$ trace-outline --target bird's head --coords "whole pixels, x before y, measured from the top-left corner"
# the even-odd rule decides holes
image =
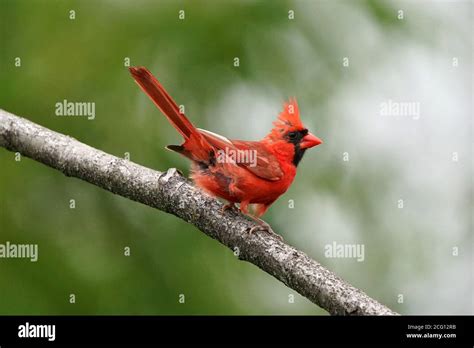
[[[269,142],[282,144],[286,143],[292,145],[294,149],[293,164],[297,165],[303,156],[306,150],[317,145],[322,144],[322,140],[310,133],[306,127],[302,123],[300,118],[298,105],[296,99],[292,98],[286,103],[284,103],[284,108],[275,122],[273,122],[274,127],[273,128],[266,138]]]

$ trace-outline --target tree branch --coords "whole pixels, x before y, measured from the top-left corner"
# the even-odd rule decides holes
[[[119,195],[172,214],[192,224],[206,234],[238,253],[239,259],[251,262],[324,309],[334,315],[392,315],[397,314],[368,296],[360,290],[352,286],[303,253],[272,236],[264,233],[257,233],[250,235],[246,231],[255,224],[236,211],[221,212],[222,203],[198,190],[174,168],[162,173],[108,154],[84,144],[71,137],[55,132],[0,109],[0,146],[28,157],[60,171],[66,175],[76,177]]]

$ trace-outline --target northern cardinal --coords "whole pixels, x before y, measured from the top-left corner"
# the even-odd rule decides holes
[[[222,136],[203,129],[196,128],[180,110],[178,106],[150,71],[143,67],[129,67],[130,73],[140,88],[144,91],[184,138],[183,145],[170,145],[165,148],[179,153],[192,161],[191,177],[197,186],[214,196],[220,197],[228,201],[223,210],[234,207],[234,203],[239,203],[241,212],[259,223],[249,231],[263,230],[274,233],[268,224],[260,219],[273,202],[289,188],[296,174],[297,166],[307,149],[323,143],[320,139],[309,132],[300,119],[298,106],[295,99],[291,99],[287,102],[269,134],[259,141],[230,140]],[[250,215],[248,209],[249,204],[256,204],[254,216]]]

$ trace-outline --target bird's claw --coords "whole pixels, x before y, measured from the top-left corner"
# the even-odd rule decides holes
[[[231,210],[235,208],[235,204],[233,203],[229,203],[227,204],[226,204],[222,207],[221,212],[221,213],[225,213],[227,210]]]
[[[262,231],[267,233],[273,236],[282,242],[284,241],[283,237],[280,235],[274,232],[270,226],[270,225],[266,224],[257,225],[252,227],[247,230],[249,234],[252,234],[258,231]]]

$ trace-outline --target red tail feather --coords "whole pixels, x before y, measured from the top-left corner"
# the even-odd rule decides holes
[[[182,152],[179,147],[171,146],[170,149],[177,151],[194,160],[203,161],[207,162],[209,159],[209,155],[213,148],[187,118],[184,114],[180,113],[179,108],[173,99],[169,95],[164,88],[152,74],[149,70],[144,67],[130,67],[129,69],[134,79],[139,86],[150,98],[179,132],[181,133],[185,140]]]

